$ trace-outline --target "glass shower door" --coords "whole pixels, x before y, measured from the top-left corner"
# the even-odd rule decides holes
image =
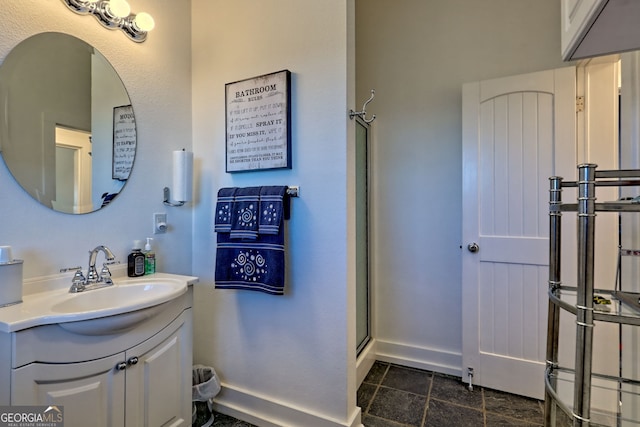
[[[356,331],[357,353],[359,354],[369,341],[371,336],[370,325],[370,313],[369,258],[369,196],[368,192],[369,170],[368,154],[369,138],[369,125],[356,117],[356,147],[355,152],[356,196]]]

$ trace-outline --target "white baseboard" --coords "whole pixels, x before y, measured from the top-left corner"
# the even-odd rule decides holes
[[[291,406],[288,402],[277,401],[270,397],[262,396],[247,390],[242,389],[229,384],[223,383],[221,392],[214,400],[214,409],[222,413],[262,427],[364,427],[361,423],[361,408],[355,407],[347,420],[338,420],[321,414],[310,412],[303,408]],[[359,356],[356,364],[357,372],[357,384],[360,384],[376,360],[458,376],[462,374],[462,359],[461,354],[434,349],[372,339]]]
[[[451,375],[458,376],[462,376],[462,354],[430,348],[411,346],[409,345],[376,339],[376,359],[382,361]]]
[[[370,341],[358,356],[356,364],[357,374],[357,386],[359,387],[376,360],[376,355],[377,342],[374,337]]]
[[[214,400],[214,410],[219,412],[262,427],[363,427],[361,423],[361,409],[355,406],[348,420],[338,420],[308,411],[303,408],[294,407],[286,403],[255,394],[247,390],[243,390],[228,384],[222,383],[222,390]]]

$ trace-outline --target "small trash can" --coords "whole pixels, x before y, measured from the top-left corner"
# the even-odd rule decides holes
[[[192,427],[210,427],[214,421],[214,417],[212,409],[213,399],[220,391],[221,387],[218,376],[212,367],[200,365],[194,365],[192,371]]]

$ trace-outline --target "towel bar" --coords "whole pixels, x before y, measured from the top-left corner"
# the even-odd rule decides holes
[[[287,191],[286,189],[286,194],[291,197],[299,197],[299,193],[300,189],[299,186],[288,186]]]

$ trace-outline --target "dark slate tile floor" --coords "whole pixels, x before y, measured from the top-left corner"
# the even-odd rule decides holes
[[[459,378],[433,372],[410,368],[378,361],[374,365],[358,390],[357,401],[362,410],[362,422],[365,427],[479,427],[542,426],[544,422],[543,412],[544,404],[539,401],[475,386],[473,391],[469,391]],[[216,413],[213,427],[256,427],[251,424],[234,419],[225,415]]]
[[[257,427],[252,424],[242,421],[236,419],[226,415],[218,413],[215,413],[214,423],[213,423],[212,427]]]
[[[374,365],[358,390],[358,404],[362,409],[362,422],[367,427],[479,427],[540,426],[544,424],[544,403],[539,401],[475,386],[473,391],[469,391],[466,385],[457,377],[395,365],[377,361]]]

